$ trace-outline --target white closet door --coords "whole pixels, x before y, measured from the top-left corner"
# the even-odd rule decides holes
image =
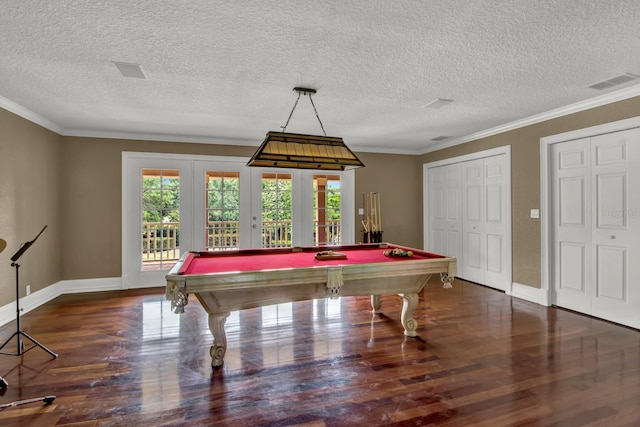
[[[445,192],[446,172],[447,166],[440,167],[429,169],[429,214],[430,220],[429,241],[429,245],[428,249],[436,253],[445,254],[447,249],[446,240],[446,224],[445,213],[446,201]]]
[[[485,281],[490,286],[503,290],[507,289],[507,255],[506,251],[507,243],[506,235],[507,231],[507,215],[505,182],[506,178],[506,167],[505,154],[486,158],[484,162],[484,173],[485,221],[484,225],[486,262]]]
[[[462,199],[463,215],[463,248],[462,277],[468,280],[479,283],[485,284],[485,271],[486,259],[485,244],[484,185],[484,159],[463,162],[462,166],[462,189],[463,195]]]
[[[552,187],[554,240],[553,269],[557,305],[577,311],[634,327],[640,327],[640,227],[640,170],[640,130],[634,129],[556,144],[551,147]]]
[[[554,173],[553,186],[553,221],[555,234],[554,255],[554,281],[556,285],[556,302],[559,306],[586,313],[591,313],[591,220],[590,197],[591,192],[590,165],[590,142],[587,138],[551,146],[551,162]]]
[[[430,238],[428,250],[450,256],[461,257],[461,220],[460,215],[461,211],[460,202],[460,168],[459,164],[455,164],[429,169],[429,204],[430,226],[429,234]]]
[[[592,315],[636,327],[640,327],[640,173],[640,129],[634,129],[593,137],[591,143],[592,175],[592,216],[593,220],[592,243],[592,274],[594,286],[592,288]]]
[[[424,168],[426,176],[425,189],[426,211],[428,218],[425,227],[425,249],[457,257],[458,261],[458,277],[467,280],[502,290],[507,291],[511,285],[510,232],[510,157],[508,149],[502,148],[459,158],[448,159],[453,162]]]

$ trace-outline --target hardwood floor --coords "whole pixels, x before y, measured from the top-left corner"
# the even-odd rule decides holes
[[[47,395],[57,396],[49,406],[41,402],[0,409],[0,426],[189,426],[212,425],[255,426],[408,426],[419,425],[464,426],[640,426],[640,332],[563,310],[538,306],[481,286],[456,280],[453,289],[443,289],[438,280],[432,280],[422,293],[416,315],[419,338],[404,338],[400,322],[401,298],[387,296],[382,299],[383,316],[371,315],[368,297],[309,301],[233,313],[226,324],[229,344],[224,368],[212,372],[208,350],[212,340],[204,311],[192,295],[183,315],[173,314],[164,299],[163,289],[65,295],[23,316],[21,328],[59,355],[56,359],[37,347],[21,356],[0,355],[0,375],[10,384],[0,398],[0,404]],[[14,333],[14,323],[0,327],[1,342]],[[5,351],[15,350],[13,342]]]

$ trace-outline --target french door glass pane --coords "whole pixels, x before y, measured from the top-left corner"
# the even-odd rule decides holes
[[[325,175],[315,174],[313,180],[314,206],[314,237],[316,245],[337,244],[341,243],[341,200],[340,175]]]
[[[262,174],[262,193],[261,197],[262,213],[262,247],[287,247],[292,246],[292,173],[278,173],[270,172]]]
[[[239,235],[240,231],[239,226],[240,211],[239,200],[239,172],[206,171],[206,206],[207,212],[206,214],[207,222],[205,226],[206,230],[206,238],[205,247],[211,249],[219,250],[230,249],[235,249],[239,247]]]
[[[142,169],[142,204],[141,235],[142,271],[150,270],[169,269],[180,257],[179,245],[180,217],[180,179],[178,170],[168,169]]]

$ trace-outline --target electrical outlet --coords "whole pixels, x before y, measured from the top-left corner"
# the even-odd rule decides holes
[[[27,285],[26,288],[26,294],[27,296],[30,295],[31,291],[30,290],[30,285]]]

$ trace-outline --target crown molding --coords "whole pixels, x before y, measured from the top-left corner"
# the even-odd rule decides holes
[[[158,134],[138,132],[102,131],[81,129],[64,129],[61,134],[64,136],[77,137],[98,138],[128,140],[143,140],[148,141],[171,142],[209,144],[244,146],[251,146],[256,147],[260,145],[261,139],[252,140],[243,138],[221,137],[195,136],[164,134]]]
[[[0,107],[27,120],[56,133],[63,135],[63,128],[57,124],[22,106],[4,97],[0,96]]]
[[[404,149],[397,149],[386,147],[369,147],[359,146],[356,144],[347,143],[348,147],[354,152],[363,153],[391,154],[408,155],[417,155],[422,154],[420,151]]]
[[[425,154],[491,136],[560,117],[594,108],[630,98],[640,95],[640,84],[630,87],[565,106],[509,123],[475,133],[462,137],[430,146],[424,150],[419,154]]]

